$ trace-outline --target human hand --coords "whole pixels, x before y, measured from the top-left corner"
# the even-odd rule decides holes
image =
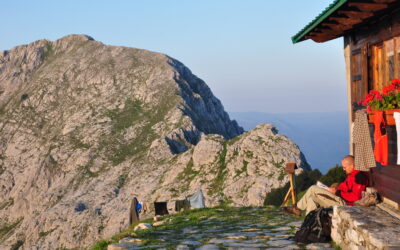
[[[336,192],[336,188],[334,187],[328,187],[327,189],[330,193],[335,194]]]
[[[339,183],[334,183],[329,187],[337,188],[339,185]]]

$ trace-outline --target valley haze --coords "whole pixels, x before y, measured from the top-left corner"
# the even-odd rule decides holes
[[[272,124],[283,134],[287,136],[292,140],[299,145],[307,160],[313,169],[319,169],[322,173],[326,173],[333,166],[341,164],[341,159],[349,153],[348,114],[344,111],[336,112],[318,112],[296,113],[275,113],[253,112],[228,112],[246,131],[254,129],[258,125],[262,123],[268,123]]]

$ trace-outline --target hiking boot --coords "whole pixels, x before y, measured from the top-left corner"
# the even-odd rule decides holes
[[[362,194],[362,199],[359,200],[355,202],[355,205],[367,207],[375,205],[379,202],[378,201],[377,193],[369,193],[364,191]]]
[[[287,206],[289,207],[284,207],[282,208],[282,212],[300,217],[301,215],[301,210],[294,206]]]

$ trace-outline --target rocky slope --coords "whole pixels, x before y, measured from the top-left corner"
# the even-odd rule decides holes
[[[107,46],[84,35],[70,35],[53,42],[42,40],[0,52],[0,246],[5,247],[20,245],[25,249],[85,248],[99,238],[107,237],[127,227],[129,203],[133,196],[148,202],[182,199],[201,187],[206,197],[206,205],[212,206],[222,202],[238,206],[261,205],[267,192],[272,188],[281,186],[288,180],[283,171],[283,164],[288,161],[294,161],[304,168],[309,168],[299,148],[270,125],[262,125],[247,133],[234,121],[230,120],[221,103],[202,80],[193,75],[183,64],[163,54],[125,47]]]

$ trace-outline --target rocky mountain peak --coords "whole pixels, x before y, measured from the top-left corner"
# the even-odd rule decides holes
[[[305,169],[309,168],[299,148],[270,125],[262,125],[246,133],[236,122],[231,120],[222,105],[207,85],[179,61],[163,54],[132,48],[105,45],[85,35],[70,35],[54,41],[41,40],[0,53],[0,228],[10,229],[0,236],[0,246],[10,247],[17,242],[22,242],[25,248],[35,247],[46,249],[87,247],[95,240],[113,235],[128,226],[128,210],[132,196],[144,201],[170,201],[183,198],[201,188],[206,196],[208,207],[223,203],[239,206],[262,205],[267,192],[273,188],[282,186],[288,181],[282,169],[286,161],[294,161]]]
[[[67,35],[57,40],[57,42],[68,43],[72,43],[77,41],[80,42],[90,41],[94,41],[96,40],[92,37],[88,35],[82,34],[69,34],[71,35]]]

